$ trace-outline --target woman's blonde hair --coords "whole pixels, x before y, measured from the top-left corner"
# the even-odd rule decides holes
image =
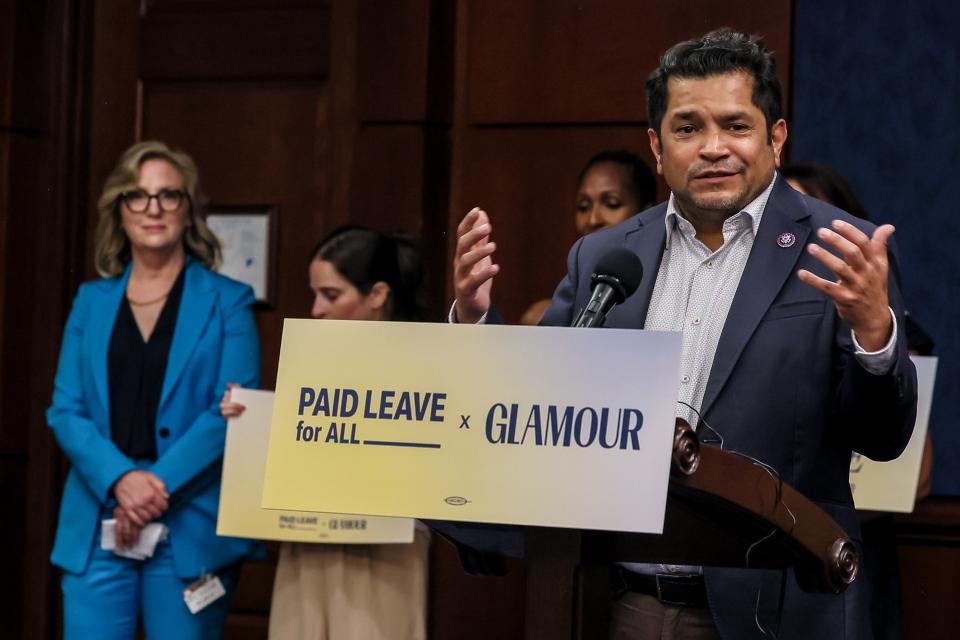
[[[120,214],[121,194],[137,188],[140,167],[148,160],[161,159],[168,162],[176,168],[183,178],[188,197],[188,217],[183,239],[185,252],[209,268],[215,269],[221,263],[221,244],[206,223],[206,198],[200,186],[199,172],[192,158],[182,150],[172,148],[160,141],[145,141],[135,144],[126,150],[107,179],[98,202],[99,219],[96,231],[95,266],[100,276],[109,277],[120,275],[131,260],[130,243],[122,226]]]

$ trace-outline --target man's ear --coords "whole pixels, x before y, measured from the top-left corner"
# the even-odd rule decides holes
[[[663,176],[662,162],[661,164],[662,151],[661,142],[657,133],[654,129],[650,128],[647,130],[651,150],[656,161],[656,170],[659,175]]]
[[[781,155],[788,136],[788,129],[785,120],[781,118],[772,126],[770,134],[770,138],[775,158],[775,166],[779,169],[781,165]]]

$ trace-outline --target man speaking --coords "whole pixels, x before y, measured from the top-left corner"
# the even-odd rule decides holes
[[[644,277],[635,293],[608,314],[607,327],[683,331],[678,414],[694,425],[703,422],[722,434],[725,446],[763,461],[833,517],[856,540],[860,536],[847,477],[851,450],[880,461],[897,457],[909,440],[916,412],[916,375],[903,338],[903,301],[887,255],[893,227],[873,225],[793,190],[776,174],[787,132],[774,58],[758,38],[722,29],[670,48],[647,82],[648,137],[658,169],[672,192],[668,200],[613,227],[582,237],[569,252],[567,275],[557,288],[543,324],[568,326],[590,297],[592,273],[599,259],[615,248],[626,248],[641,259]],[[780,572],[727,568],[630,565],[619,570],[624,592],[612,609],[611,638],[759,638],[776,626],[781,638],[870,638],[869,616],[857,584],[838,596],[803,593],[790,574],[779,613]],[[492,284],[496,272],[490,220],[484,210],[474,209],[460,222],[454,262],[455,306],[450,315],[458,322],[481,322],[489,309]]]

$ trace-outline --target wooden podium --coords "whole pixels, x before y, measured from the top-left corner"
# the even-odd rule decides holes
[[[527,583],[525,639],[602,638],[608,614],[612,564],[619,561],[779,569],[793,566],[801,588],[814,592],[841,593],[856,577],[859,559],[857,549],[842,529],[821,509],[781,480],[768,468],[743,456],[700,443],[688,423],[678,419],[675,434],[672,467],[663,535],[535,528],[527,529]]]

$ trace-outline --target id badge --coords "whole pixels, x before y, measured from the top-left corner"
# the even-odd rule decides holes
[[[191,614],[195,614],[207,607],[212,603],[225,595],[226,591],[221,581],[215,574],[207,573],[202,576],[188,586],[183,592],[184,600]]]

